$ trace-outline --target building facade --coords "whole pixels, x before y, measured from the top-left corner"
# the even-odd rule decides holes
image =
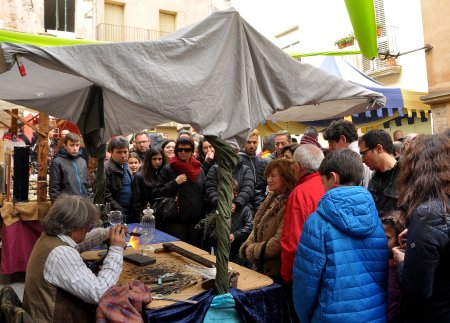
[[[0,5],[2,9],[0,13],[0,29],[25,32],[35,34],[51,34],[68,38],[76,38],[107,41],[131,41],[154,40],[164,35],[199,21],[204,18],[212,12],[229,8],[231,1],[223,0],[117,0],[111,1],[95,0],[0,0]]]
[[[348,47],[340,49],[335,43],[340,40],[351,36],[353,30],[344,1],[324,0],[309,1],[303,0],[281,0],[276,3],[270,2],[264,3],[254,0],[232,0],[232,6],[236,8],[246,20],[265,36],[284,50],[302,53],[314,53],[336,51],[359,50],[358,44],[356,40]],[[420,0],[374,0],[374,6],[377,24],[381,27],[380,34],[377,38],[379,57],[373,60],[368,60],[357,54],[340,57],[362,72],[388,87],[397,87],[417,92],[428,92],[427,69],[424,50],[415,50],[424,47],[424,36],[422,28],[422,13]],[[413,124],[405,118],[396,122],[391,122],[386,130],[392,132],[400,127],[407,132],[431,133],[431,122],[427,113],[422,123],[419,116]],[[401,55],[393,59],[385,59],[384,53],[388,53],[394,56]],[[308,58],[304,57],[301,61],[308,62]],[[417,111],[417,115],[425,113]],[[409,54],[402,54],[411,51]]]
[[[429,91],[429,95],[422,98],[425,103],[431,106],[433,114],[433,128],[434,132],[440,132],[449,127],[450,127],[450,44],[449,40],[450,36],[450,25],[447,20],[450,16],[450,0],[421,0],[422,10],[423,26],[425,42],[434,47],[426,55]]]

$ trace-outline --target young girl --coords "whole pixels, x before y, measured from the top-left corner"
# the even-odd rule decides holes
[[[128,164],[129,168],[133,175],[134,176],[137,172],[138,171],[141,164],[141,162],[138,156],[135,152],[131,152],[129,153]]]
[[[400,211],[392,211],[385,214],[381,219],[388,242],[389,256],[389,264],[388,287],[388,322],[402,322],[401,307],[401,288],[395,274],[395,266],[392,249],[395,247],[399,246],[398,236],[403,231],[404,227],[399,220],[400,216]]]

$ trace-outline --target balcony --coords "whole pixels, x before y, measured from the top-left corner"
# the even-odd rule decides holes
[[[166,35],[169,34],[168,32],[139,28],[116,25],[110,24],[102,23],[97,26],[97,40],[101,41],[112,42],[127,42],[146,41],[150,41],[157,40]]]
[[[345,60],[359,70],[372,78],[376,78],[394,75],[401,73],[402,68],[396,59],[384,59],[383,53],[389,52],[390,54],[395,55],[397,54],[397,43],[396,38],[397,30],[397,26],[385,26],[383,28],[381,36],[377,37],[377,40],[379,57],[372,60],[367,59],[360,55],[346,56]],[[356,41],[354,46],[345,49],[350,50],[358,50],[359,47]]]

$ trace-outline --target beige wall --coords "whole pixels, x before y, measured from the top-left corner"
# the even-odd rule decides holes
[[[124,6],[124,22],[125,26],[155,30],[159,30],[159,10],[176,13],[176,28],[179,29],[199,21],[208,15],[209,5],[208,0],[157,0],[153,1],[135,0],[108,1],[102,0],[97,2],[97,19],[98,23],[104,22],[104,3],[107,2],[125,5]]]
[[[421,0],[422,10],[422,14],[425,43],[431,44],[434,48],[426,54],[427,69],[428,75],[429,92],[443,91],[450,90],[450,0]]]
[[[429,90],[430,94],[422,100],[431,106],[433,115],[433,129],[434,133],[440,132],[450,126],[450,30],[450,26],[449,22],[450,12],[450,0],[421,0],[424,35],[424,42],[434,46],[432,50],[427,52],[426,56]]]
[[[44,27],[43,0],[38,1],[24,0],[17,0],[13,1],[9,0],[0,0],[0,28],[2,29],[32,33],[44,32]]]
[[[45,32],[44,23],[44,0],[0,0],[0,28],[3,29],[36,34]],[[93,7],[94,0],[82,1],[76,1],[75,14],[75,33],[71,33],[64,36],[67,38],[72,38],[95,39],[95,7]]]

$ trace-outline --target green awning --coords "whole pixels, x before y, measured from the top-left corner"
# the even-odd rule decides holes
[[[27,33],[6,30],[0,29],[0,42],[7,42],[19,44],[31,44],[37,46],[65,46],[86,44],[90,44],[99,43],[98,41],[87,40],[81,39],[70,39],[51,36],[31,34]]]

